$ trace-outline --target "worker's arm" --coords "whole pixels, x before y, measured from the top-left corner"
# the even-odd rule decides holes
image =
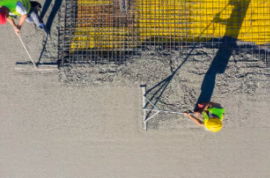
[[[215,107],[220,107],[222,106],[218,103],[213,102],[209,102],[207,103],[206,103],[203,109],[203,111],[207,111],[208,108]]]
[[[208,102],[207,105],[206,103],[203,109],[203,111],[207,111],[208,108],[213,106],[213,103],[212,102]]]
[[[10,23],[13,28],[17,27],[14,21],[11,17],[7,17],[7,21]]]
[[[25,21],[26,21],[27,17],[27,9],[26,9],[21,1],[18,1],[16,4],[16,11],[18,15],[19,13],[20,18],[19,22],[17,26],[16,25],[12,19],[10,17],[10,22],[11,24],[14,28],[16,34],[18,35],[20,34],[20,30]]]
[[[21,29],[22,25],[23,25],[27,18],[27,14],[23,15],[21,15],[18,25],[18,28]]]
[[[199,119],[191,115],[187,112],[185,112],[184,115],[191,119],[193,122],[202,127],[204,126],[204,123]]]
[[[14,21],[11,17],[7,17],[7,20],[11,25],[14,29],[15,32],[18,36],[20,34],[20,30],[17,26]]]

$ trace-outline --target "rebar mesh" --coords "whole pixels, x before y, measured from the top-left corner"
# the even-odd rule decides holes
[[[60,47],[59,54],[62,61],[69,63],[84,63],[125,62],[128,58],[140,53],[146,46],[151,45],[164,48],[180,50],[196,46],[201,46],[213,48],[249,49],[260,53],[264,53],[265,62],[268,63],[270,44],[270,0],[76,0],[66,0],[66,3],[61,12],[60,21],[62,25],[60,29]]]

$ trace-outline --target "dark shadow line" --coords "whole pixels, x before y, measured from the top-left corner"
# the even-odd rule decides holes
[[[55,17],[58,12],[59,8],[60,9],[62,2],[62,0],[55,0],[55,2],[50,15],[47,21],[46,26],[47,27],[49,31],[51,31],[51,27],[53,23]]]
[[[55,17],[58,12],[58,11],[60,8],[63,0],[55,0],[54,3],[54,5],[50,14],[47,21],[46,26],[49,32],[51,31],[51,27],[53,23]],[[45,15],[48,10],[48,9],[52,2],[52,0],[46,0],[43,6],[42,11],[40,15],[40,18],[42,21]]]
[[[53,0],[46,0],[43,6],[42,11],[40,15],[40,19],[43,20],[44,17],[52,1]],[[54,0],[56,1],[58,0]]]
[[[161,89],[165,86],[166,88],[166,86],[169,82],[169,79],[168,78],[172,76],[170,76],[164,80],[163,79],[163,83],[159,89],[153,94],[151,98],[148,99],[150,100],[151,102],[156,95],[157,94],[158,94]],[[149,102],[147,102],[145,106],[146,108],[148,106]]]
[[[43,44],[43,48],[37,63],[37,65],[41,63],[40,62],[42,58],[44,52],[46,48],[46,46],[48,39],[48,35],[47,33],[45,43]]]
[[[45,51],[48,40],[48,36],[50,35],[51,27],[53,23],[55,17],[58,12],[59,8],[61,7],[62,1],[63,0],[55,0],[53,8],[51,12],[47,21],[46,27],[48,31],[48,33],[46,35],[46,39],[43,45],[43,48],[40,54],[37,64],[40,64],[44,51]],[[52,0],[46,0],[43,6],[42,11],[39,17],[41,21],[42,20],[43,22],[43,19],[48,9],[52,2]]]
[[[158,92],[155,92],[157,93],[161,90],[163,86],[165,86],[162,91],[161,94],[160,94],[155,102],[155,103],[152,104],[156,105],[162,95],[166,89],[170,82],[170,79],[168,82],[167,80],[161,88],[160,86],[160,90],[159,88]],[[147,119],[150,115],[152,112],[150,111],[149,110],[148,114],[147,114],[145,119]],[[155,96],[155,94],[151,97],[150,102]],[[147,102],[146,106],[147,108],[147,106],[149,102]],[[154,107],[153,105],[151,109],[154,109]]]
[[[165,79],[160,82],[148,90],[147,90],[146,94],[147,94],[153,90],[153,89],[157,87],[161,84],[164,83],[164,82],[169,80],[170,81],[176,73],[184,64],[187,60],[188,58],[191,54],[195,48],[196,47],[193,47],[182,63],[176,68],[178,69],[175,69],[173,73]]]
[[[162,88],[163,88],[163,89],[159,95],[156,100],[153,104],[156,105],[167,88],[172,79],[178,70],[182,67],[189,57],[191,53],[192,53],[195,48],[195,45],[192,49],[181,64],[176,68],[178,69],[175,69],[173,73],[165,79],[163,80],[153,87],[146,92],[145,96],[151,91],[155,88],[156,88],[160,85],[162,84],[162,85],[152,96],[149,100],[152,101],[153,99]],[[148,114],[147,114],[145,119],[147,119],[150,115],[153,112],[149,111]],[[145,106],[146,107],[148,106],[149,102],[147,102]],[[155,108],[154,107],[153,105],[151,109]]]

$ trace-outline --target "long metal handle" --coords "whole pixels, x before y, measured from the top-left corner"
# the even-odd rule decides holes
[[[144,110],[151,111],[161,112],[170,113],[180,114],[184,114],[184,112],[170,111],[164,110],[150,109],[144,108]],[[190,115],[196,115],[193,113],[186,113]]]
[[[19,34],[18,36],[22,44],[28,55],[34,66],[34,68],[38,68],[37,67],[34,61],[30,55],[25,45],[20,36]]]

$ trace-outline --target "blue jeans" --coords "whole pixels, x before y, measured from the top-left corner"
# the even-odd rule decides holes
[[[28,16],[26,20],[26,22],[31,23],[33,22],[39,27],[43,26],[43,23],[40,19],[34,8],[32,8],[28,14]]]

